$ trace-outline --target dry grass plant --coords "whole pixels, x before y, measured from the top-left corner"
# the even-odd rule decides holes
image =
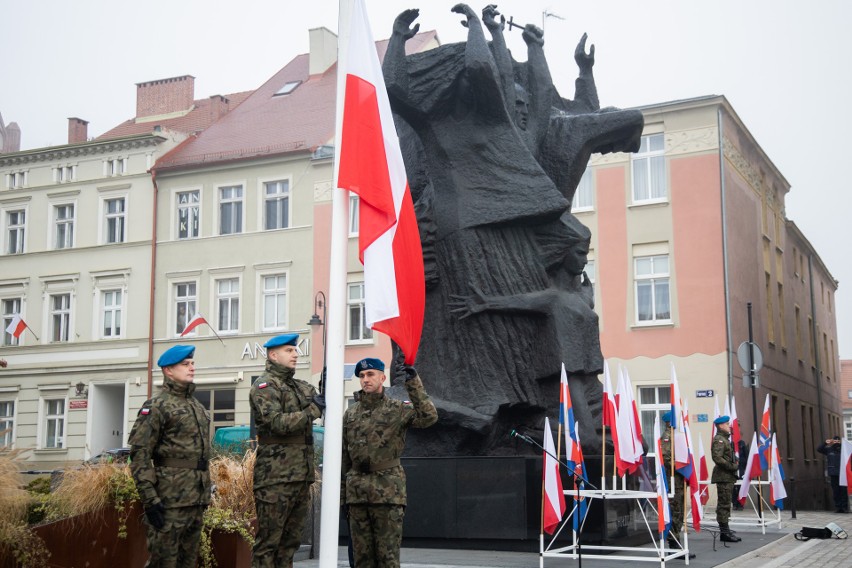
[[[252,518],[256,517],[253,495],[253,474],[256,455],[254,450],[250,450],[241,458],[225,455],[214,458],[209,465],[211,477],[211,481],[216,488],[211,500],[211,506],[219,509],[230,510],[242,517]]]
[[[13,523],[25,521],[30,496],[24,487],[24,481],[16,462],[22,452],[18,450],[4,448],[0,446],[0,510],[4,519]]]

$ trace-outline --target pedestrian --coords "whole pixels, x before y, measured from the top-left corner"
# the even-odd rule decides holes
[[[840,436],[836,435],[831,439],[827,440],[816,449],[826,456],[826,473],[830,480],[834,503],[835,513],[849,513],[847,489],[839,485],[841,450],[842,449]]]
[[[130,468],[145,512],[149,558],[146,567],[167,568],[195,568],[197,562],[204,511],[210,502],[211,486],[208,464],[210,453],[210,416],[193,394],[195,367],[193,356],[196,347],[189,345],[176,345],[165,351],[157,361],[164,375],[162,389],[152,398],[143,403],[130,434]]]
[[[252,553],[252,568],[292,567],[295,553],[299,548],[310,501],[309,489],[315,478],[313,435],[313,421],[321,417],[325,404],[324,399],[309,383],[295,378],[296,364],[300,353],[297,346],[298,334],[286,334],[274,337],[266,342],[267,356],[265,371],[255,381],[250,390],[249,401],[257,435],[257,448],[253,479],[253,490],[258,526]]]
[[[738,464],[738,477],[741,481],[744,477],[745,471],[747,464],[747,457],[749,449],[746,443],[741,439],[740,439],[737,446]],[[736,484],[732,484],[732,506],[733,510],[742,511],[744,508],[738,498],[739,488]]]
[[[711,451],[714,467],[711,478],[711,482],[717,485],[717,496],[716,519],[721,531],[720,540],[724,542],[739,542],[743,540],[735,534],[729,527],[732,498],[732,486],[737,481],[738,467],[738,460],[734,457],[733,447],[730,441],[731,429],[729,416],[720,416],[714,420],[717,430],[713,440]]]
[[[415,368],[398,362],[395,370],[397,378],[403,378],[410,401],[399,401],[386,396],[383,385],[386,378],[384,362],[375,358],[366,358],[356,363],[355,374],[360,380],[361,389],[357,394],[357,402],[346,410],[343,419],[343,446],[342,467],[345,501],[348,509],[355,564],[356,568],[398,568],[406,495],[405,473],[400,463],[408,427],[425,428],[434,424],[438,419],[436,407],[426,392]]]

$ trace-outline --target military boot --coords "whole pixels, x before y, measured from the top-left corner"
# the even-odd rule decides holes
[[[735,534],[729,527],[727,523],[721,524],[720,522],[720,528],[721,532],[720,537],[720,541],[725,542],[740,542],[742,539]]]

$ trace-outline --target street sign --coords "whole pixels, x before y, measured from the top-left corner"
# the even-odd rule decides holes
[[[696,421],[700,423],[704,423],[709,422],[709,418],[707,414],[697,414],[696,417]]]
[[[714,390],[712,389],[706,389],[704,390],[696,390],[696,398],[710,398],[714,397]]]
[[[742,369],[748,373],[753,369],[749,369],[749,342],[742,342],[737,349],[737,355],[738,361]],[[757,344],[753,344],[754,371],[759,371],[763,366],[763,359],[761,350]]]

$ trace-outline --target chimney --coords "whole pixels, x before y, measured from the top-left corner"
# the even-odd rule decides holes
[[[211,122],[215,121],[229,111],[229,99],[221,95],[214,95],[209,98],[210,100],[209,106],[210,110],[210,116]]]
[[[137,83],[137,101],[136,118],[140,118],[190,110],[194,101],[194,77],[187,75],[176,77],[139,83]]]
[[[88,140],[87,131],[88,121],[74,117],[68,117],[68,144],[74,144],[84,142]]]
[[[322,74],[336,62],[337,56],[337,36],[325,27],[320,27],[309,30],[309,43],[310,47],[309,56],[309,75]]]
[[[0,142],[2,142],[2,147],[0,147],[0,153],[8,153],[20,151],[21,129],[16,122],[11,122],[5,129],[5,136],[0,137]],[[2,122],[0,120],[0,126],[2,126]]]

